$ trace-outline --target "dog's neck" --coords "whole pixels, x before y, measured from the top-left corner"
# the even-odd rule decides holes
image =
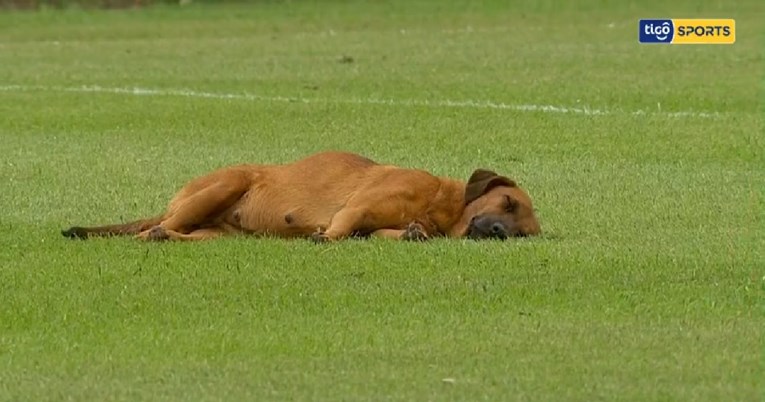
[[[439,212],[430,216],[431,219],[441,233],[449,237],[463,237],[466,231],[469,223],[468,217],[464,215],[465,209],[465,192],[466,182],[444,177],[440,177],[441,182],[441,186],[433,201],[434,207],[430,210]]]

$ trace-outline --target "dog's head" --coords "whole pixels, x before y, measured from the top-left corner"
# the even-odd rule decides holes
[[[489,170],[477,169],[471,176],[466,186],[465,193],[465,208],[463,217],[468,223],[464,236],[476,239],[492,238],[503,239],[536,235],[542,231],[535,215],[531,200],[527,193],[512,180]]]

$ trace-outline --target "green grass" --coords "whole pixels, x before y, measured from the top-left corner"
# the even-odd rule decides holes
[[[414,400],[563,400],[752,401],[763,397],[763,178],[763,48],[765,14],[759,0],[623,3],[588,0],[575,6],[554,2],[400,2],[313,3],[172,7],[107,12],[72,10],[0,14],[0,295],[0,400]],[[220,166],[243,162],[286,162],[323,149],[346,149],[383,161],[462,178],[478,167],[492,168],[518,180],[533,196],[545,233],[541,238],[503,242],[439,240],[420,245],[379,240],[316,245],[306,241],[242,238],[191,244],[144,244],[128,239],[68,242],[57,231],[67,226],[116,222],[157,213],[184,181]],[[637,44],[637,19],[649,17],[736,17],[738,42],[732,46],[650,46]],[[50,88],[83,86],[132,87],[320,100],[312,103],[57,91]],[[406,104],[442,100],[586,107],[610,112],[603,115]],[[680,111],[716,114],[712,117],[668,115]],[[393,99],[394,105],[364,103],[370,99]]]

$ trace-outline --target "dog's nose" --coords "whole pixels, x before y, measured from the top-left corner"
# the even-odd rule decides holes
[[[492,235],[500,235],[504,234],[505,230],[503,225],[502,224],[497,222],[491,225],[490,230]]]

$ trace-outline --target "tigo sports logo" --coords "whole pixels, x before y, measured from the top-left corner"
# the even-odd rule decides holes
[[[733,44],[735,40],[735,20],[731,19],[640,19],[639,24],[639,43],[691,44]]]

